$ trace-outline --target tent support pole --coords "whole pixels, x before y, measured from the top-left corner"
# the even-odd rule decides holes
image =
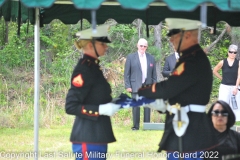
[[[39,101],[40,95],[39,97],[40,75],[40,34],[39,27],[40,29],[39,12],[39,8],[35,8],[35,16],[34,35],[34,89],[35,87],[34,92],[34,153],[35,155],[34,160],[38,160],[38,146],[39,128]]]

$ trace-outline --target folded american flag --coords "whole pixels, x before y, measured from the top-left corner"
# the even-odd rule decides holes
[[[125,108],[134,107],[143,106],[147,104],[151,103],[155,101],[155,99],[149,99],[145,97],[141,96],[137,96],[136,99],[133,99],[126,94],[122,93],[115,101],[116,104],[120,104],[121,106],[121,108]]]

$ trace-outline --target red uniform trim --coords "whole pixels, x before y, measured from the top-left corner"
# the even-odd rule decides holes
[[[89,116],[93,116],[98,117],[99,115],[98,111],[96,115],[95,112],[92,111],[91,115],[84,107],[85,106],[82,106],[81,113]]]
[[[84,83],[83,78],[82,80],[82,75],[80,74],[76,76],[75,76],[72,81],[72,84],[76,87],[82,87]]]
[[[88,155],[86,154],[87,152],[87,144],[86,143],[82,143],[82,150],[83,156],[83,160],[88,160]]]
[[[185,68],[185,62],[184,62],[180,64],[172,74],[174,76],[179,76],[184,72]]]

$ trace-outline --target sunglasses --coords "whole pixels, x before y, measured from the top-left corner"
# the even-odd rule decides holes
[[[212,110],[214,111],[211,112],[213,116],[217,116],[216,117],[221,115],[221,116],[225,117],[229,116],[228,115],[227,111],[226,111]]]
[[[231,53],[237,54],[237,52],[231,51],[228,52],[230,53],[233,54]]]
[[[142,47],[146,48],[148,46],[140,45],[140,47]]]

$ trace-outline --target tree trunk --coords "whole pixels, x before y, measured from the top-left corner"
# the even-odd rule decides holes
[[[161,38],[162,40],[161,35],[161,28],[162,30],[161,26],[162,22],[160,24],[153,26],[154,30],[154,46],[159,49],[159,54],[161,54],[160,51],[162,45]],[[163,78],[162,74],[161,73],[162,70],[161,67],[162,58],[160,58],[164,56],[161,55],[159,59],[156,63],[156,69],[157,77],[157,81],[161,81]]]
[[[140,40],[142,33],[141,29],[142,27],[142,20],[140,19],[137,20],[138,34]]]
[[[226,25],[226,27],[214,42],[209,45],[208,47],[204,48],[204,50],[206,54],[216,45],[219,40],[221,40],[223,36],[226,32],[229,26],[230,25]]]
[[[154,44],[156,47],[160,49],[162,44],[161,43],[161,25],[162,21],[160,24],[154,26]]]

